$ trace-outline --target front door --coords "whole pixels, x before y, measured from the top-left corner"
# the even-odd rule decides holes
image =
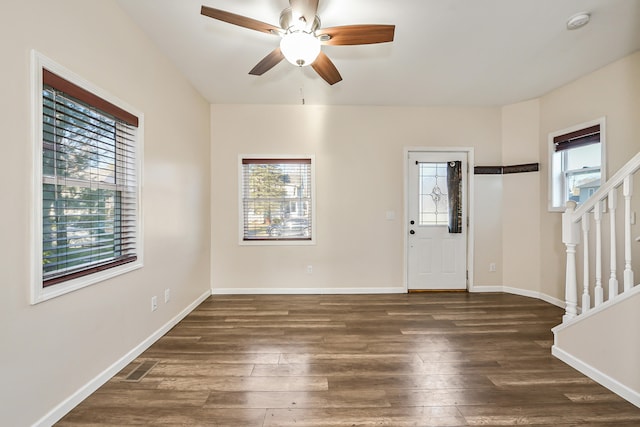
[[[432,152],[410,151],[407,170],[408,176],[407,247],[407,278],[409,290],[462,290],[467,288],[467,152]]]

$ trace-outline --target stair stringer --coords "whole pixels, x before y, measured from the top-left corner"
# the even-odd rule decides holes
[[[553,355],[587,376],[640,408],[640,286],[636,286],[618,297],[552,329],[554,336]]]

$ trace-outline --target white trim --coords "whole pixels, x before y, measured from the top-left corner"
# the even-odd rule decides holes
[[[407,211],[409,202],[408,189],[408,157],[410,152],[458,152],[467,154],[467,165],[468,169],[467,176],[467,214],[469,221],[467,228],[467,265],[466,269],[468,273],[467,284],[467,290],[473,289],[474,285],[474,190],[474,164],[474,147],[440,147],[418,146],[409,146],[403,148],[403,179],[404,184],[403,193],[404,205],[403,232],[403,285],[406,293],[408,290],[408,236],[405,231],[409,228]]]
[[[528,290],[506,286],[498,285],[492,285],[484,286],[475,286],[469,289],[469,292],[477,293],[500,292],[523,296],[533,298],[544,301],[548,303],[564,309],[565,307],[565,302],[554,297],[535,291]]]
[[[32,185],[31,232],[30,303],[33,305],[140,268],[144,266],[143,210],[142,206],[144,135],[144,114],[140,111],[38,52],[32,49],[31,54],[31,111],[32,169]],[[44,68],[72,82],[82,88],[137,116],[139,120],[136,138],[136,149],[137,195],[138,199],[136,244],[137,248],[137,260],[123,265],[44,288],[42,284],[42,128],[42,68]]]
[[[564,212],[565,208],[566,202],[562,202],[560,206],[554,205],[554,193],[553,189],[554,185],[554,156],[559,155],[555,152],[553,139],[557,136],[562,135],[584,129],[596,125],[600,125],[600,133],[601,163],[600,167],[601,175],[601,184],[607,182],[606,163],[606,115],[597,119],[582,123],[560,130],[552,132],[548,134],[548,160],[549,164],[548,171],[547,200],[548,204],[547,208],[549,212]]]
[[[40,302],[39,294],[42,290],[42,185],[41,181],[42,173],[42,144],[37,142],[42,134],[42,116],[43,112],[42,103],[42,65],[43,57],[33,49],[31,55],[31,145],[32,170],[30,174],[32,193],[30,216],[31,232],[30,239],[31,243],[30,270],[30,304]]]
[[[552,329],[552,332],[556,333],[584,319],[586,319],[610,308],[640,293],[640,284],[631,289],[620,294],[613,299],[605,301],[600,305],[590,309],[584,313],[579,312],[580,315],[557,326]],[[577,308],[581,310],[581,307]]]
[[[474,286],[474,250],[475,242],[474,238],[475,220],[474,208],[475,204],[475,189],[474,185],[475,179],[474,167],[475,169],[474,147],[466,148],[467,152],[467,158],[468,170],[467,177],[468,181],[467,185],[468,191],[468,196],[467,196],[469,205],[467,209],[469,218],[468,229],[468,255],[467,264],[468,278],[467,289],[472,289]]]
[[[620,396],[634,405],[640,408],[640,393],[630,388],[611,377],[607,375],[590,365],[584,362],[571,354],[561,349],[554,344],[551,349],[552,355],[556,357],[562,361],[603,386]]]
[[[212,294],[209,289],[183,310],[156,331],[98,375],[83,386],[37,421],[33,426],[50,426],[58,421],[80,403],[104,384],[141,354],[176,325]]]
[[[211,288],[212,295],[245,295],[250,294],[263,295],[280,294],[284,295],[323,294],[378,294],[401,293],[407,293],[407,289],[403,286],[391,286],[387,287],[360,287],[330,288],[253,288],[249,287],[227,288]],[[479,293],[500,292],[529,297],[541,300],[564,309],[565,303],[559,299],[537,292],[504,286],[473,286],[468,291],[472,293]]]
[[[239,153],[238,158],[238,244],[241,246],[300,246],[317,245],[316,198],[316,175],[315,177],[316,162],[315,155],[311,154],[288,154],[280,155],[276,154],[260,155],[253,154],[249,155]],[[243,200],[243,168],[242,159],[310,159],[311,163],[311,218],[311,240],[244,240],[244,222],[243,215],[244,211]]]
[[[215,288],[211,289],[212,295],[245,295],[249,294],[264,295],[280,294],[285,295],[332,295],[355,294],[380,294],[403,293],[407,292],[406,288],[402,287],[395,287],[372,287],[328,288],[242,288]]]

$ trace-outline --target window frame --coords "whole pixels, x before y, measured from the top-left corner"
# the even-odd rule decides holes
[[[437,172],[441,164],[446,174],[442,176],[437,176],[436,181],[437,186],[437,178],[444,178],[444,184],[447,188],[447,193],[441,193],[442,196],[448,197],[448,185],[446,171],[448,162],[420,162],[418,165],[418,174],[419,178],[418,185],[419,196],[418,209],[418,216],[417,225],[420,227],[448,227],[449,223],[449,202],[447,197],[445,204],[447,208],[446,212],[443,213],[439,212],[430,212],[426,214],[436,214],[435,222],[425,222],[422,217],[425,213],[423,207],[423,197],[431,196],[431,194],[422,192],[423,181],[424,177],[423,172],[423,165],[431,165],[435,166]],[[445,216],[442,221],[437,220],[439,216]]]
[[[143,242],[142,187],[142,164],[144,133],[144,116],[140,111],[114,96],[40,53],[32,49],[31,54],[31,107],[32,171],[31,175],[32,179],[31,240],[31,281],[30,303],[36,304],[103,281],[143,267],[143,257],[144,253]],[[55,74],[104,101],[138,118],[138,125],[135,137],[136,154],[134,161],[135,165],[137,202],[135,207],[136,215],[136,260],[68,279],[45,287],[43,281],[42,253],[43,249],[43,220],[42,216],[43,200],[43,104],[43,68]],[[100,110],[101,105],[94,105]]]
[[[242,246],[302,246],[315,245],[317,240],[316,211],[315,171],[316,165],[315,155],[303,154],[294,155],[290,154],[280,155],[260,155],[250,154],[252,155],[239,154],[238,160],[238,244]],[[273,239],[244,239],[244,185],[243,160],[254,160],[262,159],[272,162],[279,160],[289,161],[298,159],[310,161],[311,187],[310,185],[311,213],[311,239],[298,239],[294,238],[290,239],[283,238]]]
[[[575,170],[566,170],[566,157],[571,148],[558,151],[555,150],[554,138],[571,133],[583,130],[598,125],[600,126],[600,153],[601,161],[600,170],[601,182],[603,185],[607,178],[606,169],[606,116],[560,130],[552,132],[548,134],[548,154],[549,158],[548,179],[548,212],[564,212],[566,208],[565,181],[565,177],[567,173],[577,171]],[[588,168],[593,171],[595,168]]]

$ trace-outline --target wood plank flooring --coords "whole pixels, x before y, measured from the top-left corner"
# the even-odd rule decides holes
[[[420,293],[384,295],[324,295],[214,296],[209,298],[160,340],[57,423],[61,426],[120,426],[124,425],[269,427],[282,426],[507,426],[516,425],[557,426],[640,426],[640,410],[550,355],[552,340],[551,328],[561,322],[562,309],[537,300],[508,294]]]

